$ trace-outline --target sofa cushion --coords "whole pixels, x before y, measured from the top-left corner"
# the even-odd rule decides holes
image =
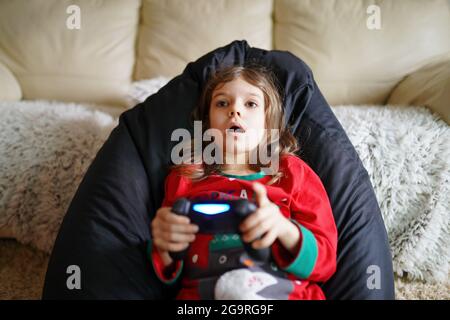
[[[0,1],[0,59],[16,76],[20,84],[25,99],[51,99],[65,101],[84,101],[109,104],[121,104],[130,83],[134,64],[135,38],[139,16],[139,0],[124,1],[120,0],[100,0],[96,1],[82,0],[76,2],[79,9],[80,29],[69,29],[76,20],[76,7],[70,7],[74,1],[64,0],[54,0],[38,1],[16,0],[16,1]]]
[[[374,4],[374,0],[347,0],[343,1],[333,0],[274,0],[274,49],[288,50],[303,59],[312,68],[316,79],[329,103],[333,105],[342,104],[385,104],[390,92],[403,77],[420,67],[426,59],[450,50],[450,25],[449,2],[445,0],[414,0],[404,1],[388,0],[375,2],[380,10],[369,6]],[[380,21],[379,30],[376,22]]]
[[[393,91],[389,97],[388,104],[426,106],[438,115],[450,125],[450,52],[437,57],[431,62],[422,68],[404,78]]]
[[[0,100],[9,101],[16,101],[22,99],[22,93],[20,85],[17,81],[15,77],[11,72],[5,65],[0,62]]]
[[[138,80],[160,76],[167,76],[172,77],[182,72],[187,63],[196,59],[204,53],[237,39],[245,39],[252,45],[270,50],[272,46],[272,0],[217,0],[213,1],[205,0],[143,0],[142,9],[142,21],[140,25],[135,79]]]

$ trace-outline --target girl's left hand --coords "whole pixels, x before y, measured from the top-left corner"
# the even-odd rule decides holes
[[[265,248],[271,246],[274,241],[288,231],[291,223],[281,212],[278,206],[276,205],[268,199],[266,189],[262,184],[255,182],[253,185],[253,190],[255,191],[258,209],[243,221],[240,225],[240,229],[242,233],[242,241],[249,242],[256,240],[252,243],[253,248],[258,249]],[[260,239],[254,240],[261,236],[263,237]]]

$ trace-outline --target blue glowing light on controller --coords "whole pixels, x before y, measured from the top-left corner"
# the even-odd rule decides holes
[[[230,205],[228,204],[194,204],[193,206],[193,210],[201,213],[209,215],[213,215],[222,213],[226,212],[230,210]]]

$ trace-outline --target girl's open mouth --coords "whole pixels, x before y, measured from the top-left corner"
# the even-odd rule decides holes
[[[231,128],[227,129],[227,132],[245,133],[243,132],[245,132],[244,129],[240,128],[242,127],[236,126],[232,126]]]
[[[229,128],[225,130],[227,131],[225,132],[230,133],[238,134],[241,133],[245,133],[245,130],[241,127],[237,125],[234,125]]]

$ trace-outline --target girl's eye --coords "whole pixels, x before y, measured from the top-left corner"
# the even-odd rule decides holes
[[[254,108],[258,106],[258,104],[252,101],[248,101],[250,102],[247,102],[247,104],[250,108]]]
[[[216,106],[220,107],[224,107],[227,106],[227,102],[223,100],[218,101],[216,102]]]

